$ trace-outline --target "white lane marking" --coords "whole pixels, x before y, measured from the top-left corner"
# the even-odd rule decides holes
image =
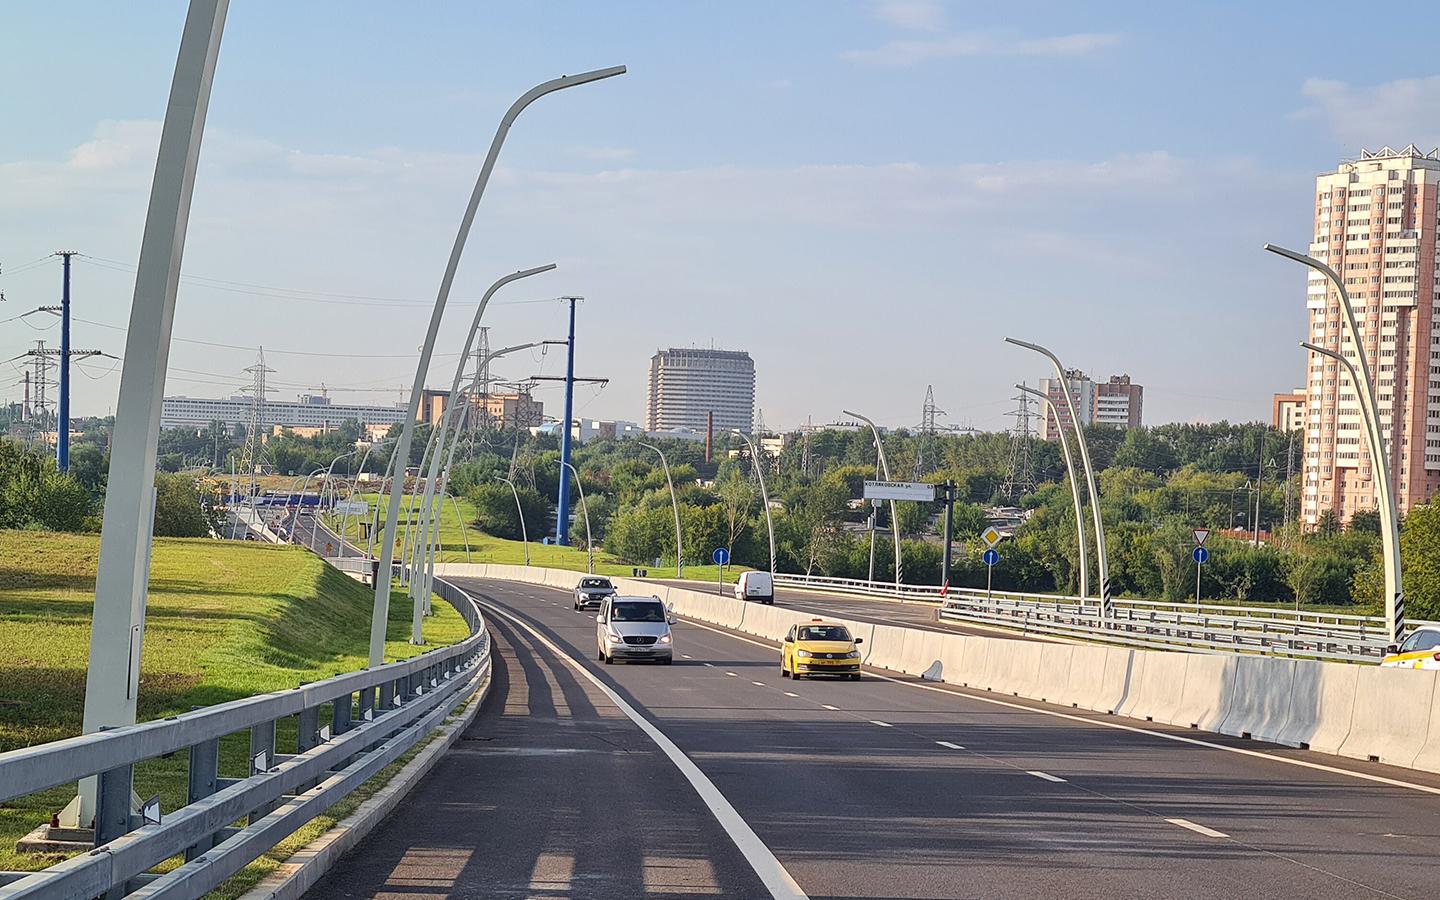
[[[1129,725],[1029,706],[1023,704],[895,678],[871,670],[872,677],[915,689],[930,691],[958,699],[984,703],[1075,722],[1090,726],[1108,728],[1214,750],[1218,750],[1273,762],[1439,796],[1440,788],[1286,756],[1222,744],[1177,734],[1169,734]],[[773,645],[741,636],[725,630],[687,619],[688,624],[764,648],[773,650]]]
[[[947,741],[936,741],[935,743],[940,746],[955,750],[965,750],[963,746]]]
[[[494,605],[476,601],[522,628],[601,691],[659,747],[698,793],[775,900],[809,900],[808,896],[785,868],[718,788],[672,740],[587,668],[519,616],[503,612]]]
[[[1065,783],[1066,779],[1055,776],[1042,771],[1030,770],[1025,773],[1049,782],[1060,783]]]
[[[881,727],[888,728],[895,727],[889,723],[877,720],[870,720],[870,724],[872,724]]]
[[[694,658],[691,655],[687,654],[681,654],[683,659],[690,659]]]
[[[826,704],[821,704],[825,709],[833,711],[838,711],[838,708],[832,705]]]
[[[765,683],[758,681],[751,681],[752,685],[759,686],[765,686]]]
[[[728,671],[724,673],[730,677],[738,677],[737,673],[736,673]]]
[[[706,667],[714,667],[714,663],[706,662],[702,664]]]
[[[1229,835],[1224,833],[1190,821],[1185,819],[1177,818],[1166,818],[1167,822],[1190,830],[1205,836],[1215,838],[1229,838]]]
[[[784,691],[785,696],[794,698],[800,696],[794,692]]]

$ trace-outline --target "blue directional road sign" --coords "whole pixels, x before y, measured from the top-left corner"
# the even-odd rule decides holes
[[[985,550],[982,556],[982,560],[987,567],[992,567],[998,564],[1000,557],[998,552],[994,548]]]
[[[719,547],[714,550],[712,554],[712,558],[717,565],[723,566],[728,564],[730,557],[729,550],[723,547]]]
[[[1193,560],[1198,564],[1203,564],[1208,562],[1209,552],[1204,546],[1194,548],[1192,555]]]

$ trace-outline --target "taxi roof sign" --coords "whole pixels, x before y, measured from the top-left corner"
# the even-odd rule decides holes
[[[990,549],[995,546],[1005,537],[994,525],[988,526],[981,534],[981,538]]]

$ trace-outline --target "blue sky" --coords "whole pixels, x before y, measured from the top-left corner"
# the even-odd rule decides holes
[[[234,2],[218,70],[186,254],[169,393],[228,395],[263,344],[283,399],[324,382],[343,400],[397,400],[467,194],[500,113],[527,86],[554,76],[623,62],[629,75],[541,100],[516,123],[472,235],[431,384],[447,383],[472,301],[498,274],[555,260],[561,268],[501,295],[512,302],[584,294],[577,351],[581,374],[611,377],[607,389],[582,388],[577,405],[584,416],[641,419],[648,357],[660,346],[714,345],[749,350],[756,359],[760,405],[771,426],[833,420],[846,405],[893,426],[917,423],[927,383],[952,423],[1004,428],[1012,383],[1047,373],[1002,337],[1029,337],[1097,376],[1126,372],[1145,386],[1148,422],[1266,417],[1270,394],[1302,380],[1303,272],[1259,250],[1264,241],[1305,246],[1313,175],[1368,146],[1440,143],[1440,85],[1430,44],[1440,13],[1418,7],[1379,44],[1346,29],[1354,4],[845,2],[383,4]],[[64,246],[90,255],[76,265],[76,345],[122,352],[125,321],[147,190],[185,4],[8,3],[0,16],[0,259],[1,321],[57,299],[59,265],[22,266]],[[559,303],[509,303],[491,308],[496,346],[560,335]],[[76,411],[106,413],[119,383],[108,362],[89,361],[76,379]],[[42,316],[0,324],[0,360],[57,337]],[[508,377],[560,370],[554,352],[499,366]],[[19,396],[14,367],[0,367],[0,400]]]

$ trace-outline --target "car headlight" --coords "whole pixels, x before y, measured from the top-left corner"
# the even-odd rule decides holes
[[[846,654],[846,658],[853,659],[859,659],[861,655],[857,650],[853,650]]]
[[[664,644],[668,644],[672,642],[672,637],[669,633],[659,636],[658,642]]]
[[[810,658],[812,655],[812,653],[806,650],[802,649],[797,649],[796,656],[800,658]]]
[[[617,643],[623,643],[623,636],[613,630],[608,630],[607,635],[612,642]]]

